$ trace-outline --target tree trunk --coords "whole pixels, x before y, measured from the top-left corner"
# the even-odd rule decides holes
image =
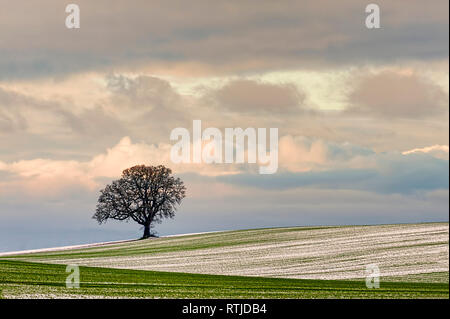
[[[144,233],[142,239],[145,239],[150,237],[150,225],[148,224],[149,225],[144,225]]]

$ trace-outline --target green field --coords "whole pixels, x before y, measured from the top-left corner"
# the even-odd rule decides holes
[[[93,267],[80,267],[81,280],[80,289],[65,287],[66,273],[66,267],[62,265],[9,261],[2,260],[0,264],[0,289],[4,298],[99,298],[103,297],[116,298],[449,298],[449,288],[448,283],[430,283],[394,282],[382,283],[379,289],[367,289],[364,282],[357,281],[289,279],[235,276],[206,275],[117,269]]]
[[[427,224],[321,227],[296,227],[246,230],[199,234],[93,245],[89,247],[79,247],[46,251],[0,255],[0,289],[2,298],[271,298],[449,298],[448,245],[449,223],[431,223]],[[367,289],[365,282],[365,267],[369,264],[376,264],[380,269],[380,289]],[[66,268],[68,264],[80,265],[80,288],[66,288]]]

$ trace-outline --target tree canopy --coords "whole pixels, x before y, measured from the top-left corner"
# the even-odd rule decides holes
[[[161,223],[164,218],[174,218],[177,207],[185,196],[186,189],[183,182],[179,178],[175,178],[172,174],[171,169],[162,165],[156,166],[138,165],[124,170],[120,179],[114,181],[103,189],[98,200],[96,211],[93,217],[100,225],[110,219],[127,221],[132,220],[144,227],[144,233],[142,238],[147,238],[151,236],[150,227],[157,223]]]

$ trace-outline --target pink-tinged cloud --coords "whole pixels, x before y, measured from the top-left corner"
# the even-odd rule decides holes
[[[369,73],[361,76],[357,82],[356,87],[350,97],[350,101],[353,105],[349,110],[355,112],[389,118],[395,117],[404,118],[420,118],[443,114],[448,110],[448,95],[443,91],[441,87],[417,73],[402,73],[394,71],[384,71],[375,74]]]
[[[280,150],[279,155],[280,155],[279,162],[282,167],[289,171],[296,172],[301,172],[308,171],[319,168],[327,163],[328,157],[328,152],[326,144],[322,140],[310,141],[303,137],[296,137],[289,135],[280,138],[279,145]]]
[[[214,93],[214,97],[218,102],[221,107],[240,112],[287,112],[300,109],[303,103],[305,97],[293,84],[272,84],[249,80],[236,80],[229,83]]]
[[[421,148],[417,148],[410,150],[402,152],[402,154],[406,155],[411,154],[417,154],[424,153],[429,154],[437,158],[439,158],[448,160],[449,158],[449,146],[447,145],[434,145],[430,146]]]

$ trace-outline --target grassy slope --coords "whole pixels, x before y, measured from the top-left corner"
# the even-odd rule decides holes
[[[300,227],[246,230],[161,238],[141,241],[134,241],[87,248],[28,254],[0,258],[37,262],[64,264],[72,263],[87,266],[209,274],[236,275],[305,279],[333,279],[337,280],[364,279],[366,265],[375,263],[379,266],[384,280],[448,282],[448,223],[433,223],[431,224],[328,227]]]
[[[429,224],[335,227],[299,227],[249,230],[182,236],[104,245],[103,246],[0,257],[0,289],[5,297],[97,297],[228,298],[449,298],[448,269],[448,223]],[[65,289],[66,267],[58,264],[74,264],[103,267],[81,267],[81,289]],[[382,272],[381,289],[367,289],[364,280],[365,265],[374,262],[379,264]],[[302,278],[298,276],[312,276],[313,279],[264,278],[269,277],[285,277]],[[319,280],[318,275],[328,279],[339,279],[341,275],[350,280]],[[138,270],[170,270],[171,272]],[[262,277],[243,277],[236,274]],[[228,275],[206,275],[207,273]],[[135,268],[131,269],[116,269],[112,268]]]
[[[382,282],[380,289],[367,289],[364,282],[358,281],[314,280],[272,278],[233,276],[206,275],[149,271],[86,267],[80,267],[81,281],[80,289],[65,289],[65,281],[67,274],[63,265],[24,262],[20,261],[4,260],[0,262],[0,291],[4,298],[30,297],[61,298],[105,297],[170,298],[449,298],[449,283],[410,283]]]

